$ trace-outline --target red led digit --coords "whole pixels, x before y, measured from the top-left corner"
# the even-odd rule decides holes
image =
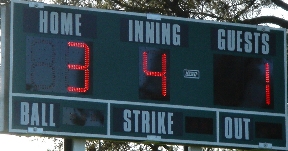
[[[166,96],[167,94],[167,81],[166,77],[167,65],[167,57],[165,53],[163,55],[162,53],[161,60],[161,67],[162,71],[149,71],[148,68],[148,56],[147,52],[143,52],[143,72],[144,72],[146,76],[150,76],[161,77],[162,93],[163,96]]]
[[[269,63],[265,63],[265,78],[266,88],[265,86],[266,92],[266,97],[265,101],[266,105],[270,105],[271,103],[271,96],[270,92],[271,94],[270,85],[270,70]]]
[[[89,74],[90,57],[90,49],[88,45],[86,43],[82,42],[68,42],[68,46],[70,47],[74,47],[83,48],[84,50],[84,65],[74,64],[69,64],[67,65],[68,69],[73,70],[83,70],[84,72],[84,87],[78,87],[68,86],[67,89],[70,92],[78,92],[83,93],[89,90],[90,72]]]

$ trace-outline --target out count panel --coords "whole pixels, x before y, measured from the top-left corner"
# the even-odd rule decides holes
[[[286,139],[286,84],[286,66],[284,62],[286,54],[285,33],[283,29],[264,28],[256,26],[202,21],[147,14],[141,14],[53,5],[40,4],[32,2],[13,2],[11,6],[12,31],[10,35],[11,49],[10,75],[9,120],[9,132],[22,133],[33,133],[106,139],[150,141],[169,143],[204,145],[208,143],[213,146],[228,147],[260,148],[264,142],[269,147],[279,150],[287,150]]]

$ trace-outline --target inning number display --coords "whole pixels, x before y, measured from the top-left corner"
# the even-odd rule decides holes
[[[164,50],[153,48],[152,48],[143,47],[139,48],[139,99],[160,100],[164,100],[169,101],[170,97],[169,77],[169,73],[170,69],[169,68],[169,50]]]

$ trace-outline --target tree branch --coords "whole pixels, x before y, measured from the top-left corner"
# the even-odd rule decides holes
[[[254,5],[256,1],[255,0],[251,0],[249,4],[248,2],[248,5],[244,7],[241,11],[237,12],[236,16],[233,18],[237,19],[238,18],[242,15],[248,11],[246,10],[248,10]]]
[[[270,0],[279,7],[280,7],[285,10],[288,11],[288,4],[284,2],[281,0]]]
[[[164,3],[166,7],[167,10],[171,9],[172,12],[175,13],[176,16],[178,17],[182,17],[189,18],[190,14],[189,16],[189,13],[186,12],[181,9],[178,3],[180,1],[178,0],[169,1],[171,0],[165,0],[165,3]]]
[[[255,25],[265,23],[270,23],[278,25],[281,27],[286,28],[288,29],[288,21],[284,19],[278,17],[272,16],[261,16],[259,17],[254,18],[250,19],[248,19],[238,22],[240,23],[249,24],[253,24]]]

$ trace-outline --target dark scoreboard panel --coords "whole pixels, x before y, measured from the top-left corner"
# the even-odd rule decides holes
[[[285,109],[282,104],[276,103],[274,107],[274,100],[283,100],[284,96],[276,93],[282,93],[285,85],[274,83],[274,79],[284,79],[284,71],[273,71],[273,67],[283,66],[283,52],[276,53],[277,47],[283,47],[276,44],[285,42],[277,39],[282,32],[276,31],[264,32],[242,26],[230,26],[229,28],[224,25],[218,24],[213,25],[199,22],[193,23],[182,20],[172,20],[164,19],[160,21],[147,19],[142,16],[129,16],[121,14],[85,11],[80,13],[76,10],[51,7],[43,9],[20,6],[22,11],[22,26],[13,31],[25,39],[14,40],[14,55],[20,59],[14,59],[15,68],[26,69],[24,75],[19,76],[24,87],[16,85],[12,88],[15,92],[22,93],[52,94],[53,95],[83,97],[99,99],[120,100],[135,102],[159,103],[207,107],[252,107],[242,109],[269,112],[284,113]],[[282,91],[273,91],[277,88]]]
[[[43,134],[125,140],[138,140],[185,144],[191,144],[221,146],[252,148],[263,148],[263,142],[268,148],[287,149],[286,140],[286,55],[285,30],[258,26],[202,21],[147,14],[141,14],[53,5],[31,2],[11,2],[11,27],[10,40],[11,46],[10,79],[10,96],[9,132]]]

